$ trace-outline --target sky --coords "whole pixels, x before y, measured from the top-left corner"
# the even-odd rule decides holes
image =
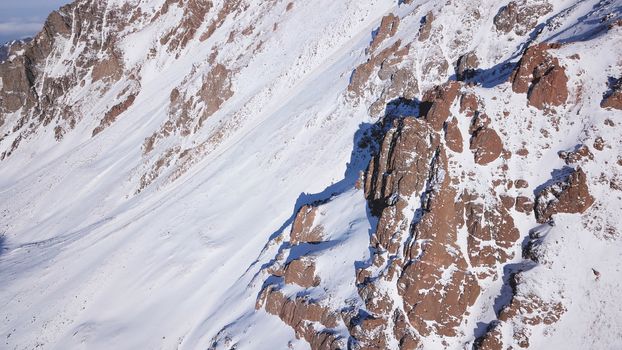
[[[0,0],[0,43],[16,39],[32,36],[41,30],[44,22],[50,12],[71,1],[72,0]]]

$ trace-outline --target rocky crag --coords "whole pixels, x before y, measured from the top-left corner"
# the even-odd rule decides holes
[[[622,223],[616,214],[622,209],[622,87],[622,2],[554,0],[522,1],[314,1],[78,0],[52,13],[34,40],[12,44],[0,65],[0,193],[1,199],[0,282],[7,286],[0,294],[8,309],[0,329],[7,348],[52,347],[117,347],[241,349],[263,348],[330,349],[439,349],[612,348],[621,336],[619,294],[621,281]]]

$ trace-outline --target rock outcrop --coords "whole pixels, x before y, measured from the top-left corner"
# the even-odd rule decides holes
[[[282,321],[293,328],[298,338],[303,338],[311,345],[312,349],[341,349],[345,348],[345,341],[329,331],[317,331],[315,325],[318,324],[326,328],[332,328],[337,327],[340,316],[326,308],[314,302],[308,297],[299,296],[292,299],[286,296],[280,291],[272,286],[267,286],[262,292],[257,302],[256,309],[263,308],[268,312],[280,317]]]
[[[604,97],[601,103],[602,108],[622,110],[622,78],[617,79],[613,79],[613,82],[610,87],[610,91],[607,91],[604,95]]]
[[[497,30],[504,33],[514,32],[517,35],[522,36],[527,34],[536,27],[541,17],[551,12],[553,9],[552,5],[545,0],[521,0],[517,1],[512,1],[507,5],[502,7],[494,18],[494,23]]]
[[[443,85],[435,87],[424,94],[421,110],[421,114],[428,122],[434,131],[440,131],[443,127],[450,114],[450,109],[458,95],[460,88],[460,83],[452,81]]]
[[[538,222],[544,223],[550,220],[553,215],[560,213],[584,213],[594,202],[594,198],[590,193],[585,172],[580,168],[571,172],[566,178],[556,182],[540,191],[536,198],[535,214]]]
[[[484,127],[476,130],[473,134],[470,144],[470,148],[473,152],[475,162],[480,165],[485,165],[494,161],[500,156],[503,149],[503,145],[501,139],[495,130],[490,128]]]
[[[474,52],[470,52],[461,56],[458,60],[456,66],[456,76],[458,80],[465,80],[471,78],[475,75],[476,71],[479,66],[479,60]]]
[[[323,241],[323,227],[320,225],[314,225],[314,222],[318,208],[317,206],[304,205],[298,212],[294,220],[290,234],[290,241],[292,245],[296,245],[300,243],[318,243]]]
[[[549,107],[562,105],[568,100],[568,78],[563,67],[559,64],[559,60],[548,52],[548,50],[558,48],[560,45],[543,43],[527,48],[513,73],[510,78],[513,91],[517,93],[527,93],[529,104],[541,110]]]

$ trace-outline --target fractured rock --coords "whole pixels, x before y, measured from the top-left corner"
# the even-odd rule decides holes
[[[517,93],[527,93],[529,104],[541,110],[548,106],[558,106],[564,104],[568,97],[568,78],[563,67],[561,67],[557,58],[548,53],[548,49],[558,48],[559,44],[552,44],[542,43],[527,48],[517,66],[510,77],[513,91]]]
[[[583,213],[594,203],[594,199],[590,193],[587,181],[587,176],[580,167],[574,171],[565,179],[555,183],[545,188],[537,195],[536,200],[535,212],[538,223],[544,223],[551,219],[552,216],[558,213]]]

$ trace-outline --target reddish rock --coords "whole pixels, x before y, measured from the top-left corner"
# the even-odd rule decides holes
[[[594,159],[594,156],[587,145],[579,145],[572,151],[562,151],[558,153],[558,156],[565,161],[566,164],[569,165]]]
[[[559,66],[555,66],[545,71],[537,71],[534,75],[534,79],[530,90],[528,94],[528,98],[529,104],[541,110],[548,106],[558,106],[564,104],[568,97],[568,90],[567,88],[568,78],[563,67]]]
[[[323,227],[320,225],[314,225],[314,222],[318,208],[316,206],[304,205],[297,213],[290,232],[290,244],[295,245],[302,243],[318,243],[323,241]]]
[[[605,147],[605,142],[603,138],[599,136],[599,137],[596,138],[593,145],[594,148],[599,151],[603,151]]]
[[[92,135],[93,137],[102,131],[116,121],[117,117],[127,110],[134,103],[136,96],[132,94],[132,95],[128,96],[126,100],[114,106],[105,114],[104,118],[100,121],[100,125],[93,130]]]
[[[434,151],[441,144],[438,135],[433,132],[428,124],[421,119],[407,118],[398,121],[385,135],[379,152],[371,161],[365,174],[365,194],[373,215],[380,217],[377,230],[372,239],[372,246],[388,250],[390,252],[397,252],[399,239],[408,232],[407,219],[402,212],[411,196],[422,191],[429,176],[429,164]]]
[[[613,83],[610,90],[605,94],[603,99],[600,105],[602,108],[622,110],[622,78],[619,78]]]
[[[397,40],[395,43],[377,53],[372,53],[371,57],[364,63],[356,67],[353,73],[348,89],[352,97],[359,97],[363,96],[365,92],[371,89],[370,79],[377,70],[384,68],[385,72],[384,81],[391,77],[393,70],[403,59],[409,52],[410,46],[401,47],[401,41]],[[385,100],[383,98],[381,105],[384,109]],[[409,82],[410,77],[407,83],[416,85],[416,83]],[[400,73],[411,77],[411,74]]]
[[[460,203],[455,202],[456,192],[450,185],[451,179],[447,176],[433,177],[433,184],[425,195],[424,204],[424,215],[416,225],[414,235],[417,239],[408,251],[409,260],[398,280],[398,290],[404,301],[404,309],[411,324],[421,335],[427,335],[433,332],[441,336],[454,336],[469,306],[473,305],[480,292],[476,277],[468,271],[468,265],[456,245],[457,235],[457,228],[461,221],[463,209]],[[431,164],[436,175],[447,172],[447,160],[443,148]],[[441,278],[446,271],[452,271],[447,277]]]
[[[565,179],[549,186],[544,189],[537,195],[535,211],[537,219],[539,223],[544,223],[551,219],[552,216],[558,213],[583,213],[594,203],[594,199],[589,191],[586,175],[580,167],[574,171]]]
[[[518,35],[522,36],[528,34],[531,30],[535,28],[538,23],[540,17],[545,15],[552,11],[553,7],[546,1],[535,0],[520,0],[518,1],[512,1],[506,6],[502,7],[494,18],[494,23],[497,30],[506,33],[513,31]]]
[[[560,66],[558,59],[549,54],[548,50],[560,47],[556,44],[541,43],[527,48],[513,73],[510,78],[513,91],[517,93],[527,93],[529,104],[539,109],[543,109],[548,106],[558,106],[565,103],[568,97],[568,90],[567,86],[568,80],[564,68]]]
[[[428,91],[424,95],[422,105],[422,116],[425,118],[435,131],[440,131],[450,114],[450,108],[454,102],[458,94],[460,87],[460,83],[453,81],[451,81],[443,85],[438,86]]]
[[[459,128],[458,121],[454,116],[451,121],[447,122],[445,128],[445,142],[449,149],[457,153],[462,153],[463,149],[463,140],[462,135]]]
[[[519,189],[523,188],[527,188],[529,187],[529,183],[526,180],[520,179],[514,182],[515,187]]]
[[[517,149],[516,154],[522,157],[525,157],[529,155],[529,151],[526,148],[522,148],[518,150]]]
[[[493,268],[499,263],[505,262],[513,256],[507,249],[511,248],[520,236],[518,229],[515,226],[514,221],[506,206],[514,202],[514,199],[510,197],[502,197],[501,200],[484,206],[481,196],[475,193],[464,192],[460,198],[464,205],[464,210],[468,234],[467,243],[469,258],[472,266]]]
[[[483,113],[476,113],[476,115],[471,121],[471,123],[469,127],[469,134],[472,135],[478,131],[479,130],[484,129],[489,127],[491,123],[491,119],[490,118],[487,114]]]
[[[479,60],[473,51],[463,55],[458,59],[456,66],[456,76],[458,80],[465,80],[473,77],[477,68],[479,67]]]
[[[263,289],[256,303],[256,310],[264,307],[267,312],[280,317],[282,321],[293,328],[298,338],[303,338],[310,344],[312,349],[344,349],[343,340],[334,334],[323,331],[317,331],[315,325],[320,325],[326,328],[335,328],[338,324],[339,315],[320,305],[306,297],[301,296],[291,299],[282,294],[275,286],[270,285]]]
[[[284,279],[286,284],[296,284],[302,287],[308,288],[320,285],[320,278],[315,275],[315,265],[312,259],[307,257],[303,257],[292,261],[287,264],[284,271]]]
[[[376,33],[370,45],[369,50],[370,52],[374,52],[380,45],[383,41],[390,37],[394,36],[398,28],[400,21],[399,17],[395,16],[392,12],[382,18],[381,24]]]
[[[503,343],[503,336],[499,322],[494,322],[489,327],[484,335],[476,340],[473,347],[473,350],[504,350]]]
[[[206,107],[198,121],[198,127],[201,127],[205,120],[219,110],[223,103],[230,99],[233,95],[232,86],[232,80],[233,72],[223,65],[221,64],[216,64],[203,78],[203,83],[197,97],[199,97],[206,105]]]
[[[479,104],[480,103],[478,97],[474,94],[469,93],[461,95],[460,106],[460,113],[466,112],[467,117],[473,117],[478,110],[480,109]]]
[[[513,197],[505,195],[500,195],[500,199],[502,203],[504,208],[507,210],[508,210],[515,206],[514,205],[516,201],[515,200]]]
[[[430,11],[422,18],[421,23],[421,27],[420,25],[418,40],[421,42],[426,41],[429,37],[431,32],[432,26],[432,24],[435,18],[432,12]]]
[[[471,139],[470,148],[473,151],[475,162],[480,165],[485,165],[499,158],[503,149],[503,145],[501,140],[495,130],[488,128],[483,128],[476,132]]]
[[[548,302],[534,294],[520,294],[517,287],[521,282],[521,273],[516,273],[511,278],[511,283],[513,294],[512,301],[500,313],[499,320],[504,321],[513,320],[521,324],[534,326],[539,324],[550,325],[558,321],[567,310],[562,303],[552,301]]]
[[[515,209],[519,212],[528,214],[532,212],[534,208],[534,203],[531,198],[523,196],[518,196],[516,199]]]

